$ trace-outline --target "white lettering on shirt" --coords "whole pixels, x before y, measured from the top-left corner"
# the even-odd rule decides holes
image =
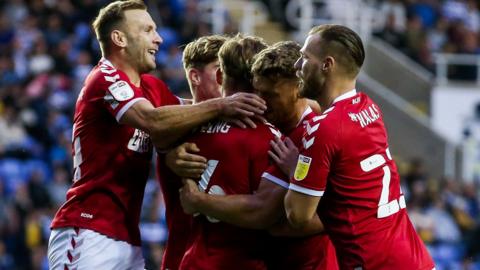
[[[374,122],[380,118],[380,114],[378,108],[374,105],[376,104],[371,104],[368,108],[363,110],[358,113],[350,113],[348,114],[350,118],[353,122],[359,122],[362,128]]]
[[[128,149],[129,149],[133,151],[141,153],[145,153],[149,151],[150,150],[151,142],[149,134],[141,130],[137,129],[136,128],[134,134],[132,137],[129,141],[128,145]]]
[[[228,133],[229,130],[231,126],[225,122],[219,122],[215,123],[210,123],[201,127],[200,132],[205,133],[210,133],[208,134],[215,133]]]

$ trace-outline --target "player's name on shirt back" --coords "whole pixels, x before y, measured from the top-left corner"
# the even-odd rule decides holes
[[[228,133],[231,127],[231,125],[226,122],[222,121],[218,121],[220,122],[211,122],[205,125],[204,125],[200,128],[200,132],[203,133],[209,133],[207,134],[216,133]]]
[[[350,118],[353,122],[358,122],[361,126],[363,128],[379,119],[381,116],[380,112],[378,108],[375,104],[371,104],[371,105],[357,113],[348,113],[348,114]]]

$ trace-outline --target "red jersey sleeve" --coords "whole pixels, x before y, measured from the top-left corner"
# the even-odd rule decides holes
[[[334,126],[334,119],[329,119],[324,116],[316,117],[308,122],[302,141],[302,145],[293,177],[290,182],[289,189],[312,196],[323,196],[327,182],[327,178],[330,172],[330,166],[335,154],[337,148],[336,135],[338,127]]]
[[[142,89],[130,83],[130,81],[126,74],[104,63],[103,63],[92,79],[96,87],[92,88],[96,90],[90,93],[86,93],[84,98],[93,99],[101,99],[100,103],[118,122],[126,111],[135,103],[142,99],[146,100],[143,93]]]
[[[289,186],[288,176],[285,175],[277,165],[276,165],[271,164],[267,169],[262,175],[262,178],[272,182],[285,188],[288,188]]]

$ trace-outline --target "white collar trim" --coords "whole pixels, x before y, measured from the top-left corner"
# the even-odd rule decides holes
[[[356,89],[353,89],[341,95],[334,99],[335,100],[331,103],[333,104],[342,100],[344,100],[352,97],[356,95],[357,94]]]
[[[101,63],[109,66],[113,68],[115,68],[111,62],[107,59],[103,57],[102,57],[100,61]]]
[[[302,115],[300,120],[299,121],[296,126],[298,127],[303,121],[307,115],[311,113],[312,111],[311,107],[307,105],[307,107]]]

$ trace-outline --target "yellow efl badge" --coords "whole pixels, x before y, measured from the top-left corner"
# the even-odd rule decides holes
[[[312,158],[305,156],[304,156],[300,154],[298,158],[298,160],[294,174],[294,179],[298,181],[304,180],[308,173],[312,159]]]

